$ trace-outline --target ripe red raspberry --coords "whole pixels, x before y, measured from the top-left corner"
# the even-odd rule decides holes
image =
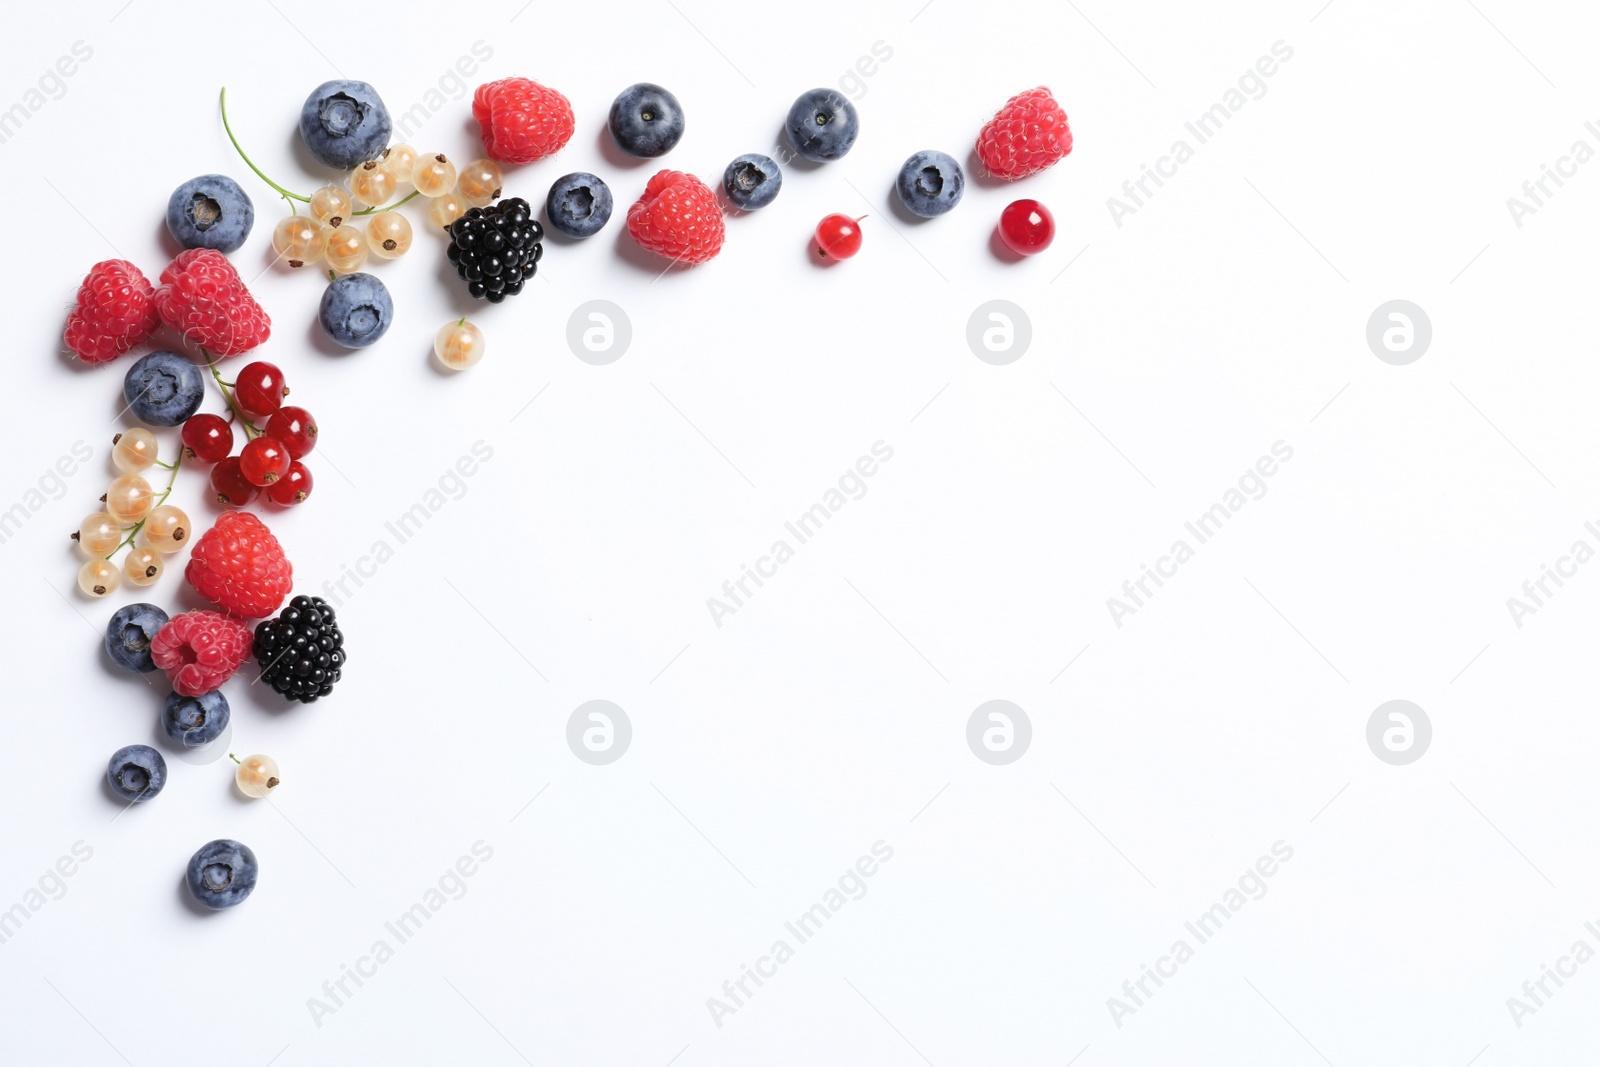
[[[184,576],[198,592],[234,616],[241,618],[264,618],[276,612],[292,586],[292,567],[276,538],[256,516],[247,512],[231,511],[219,516],[214,526],[193,544]]]
[[[155,666],[167,672],[172,687],[179,695],[194,697],[210,692],[220,687],[250,655],[253,644],[253,629],[235,618],[212,611],[196,610],[177,615],[159,630],[151,642],[150,650]]]
[[[113,359],[146,340],[160,322],[153,303],[154,287],[136,266],[126,260],[106,260],[94,265],[78,289],[76,305],[68,317],[64,336],[67,346],[87,363],[99,363]]]
[[[182,334],[187,341],[203,346],[217,356],[230,356],[249,351],[266,341],[270,334],[270,318],[251,295],[234,267],[221,253],[211,249],[199,248],[181,252],[160,275],[163,285],[155,292],[154,303],[162,321]]]
[[[541,159],[563,148],[574,134],[575,122],[572,107],[564,94],[526,78],[513,77],[481,85],[475,92],[472,108],[474,117],[480,125],[486,153],[492,159],[503,163],[526,164]]]
[[[668,169],[660,171],[650,179],[642,197],[629,208],[628,231],[643,248],[679,262],[698,264],[708,261],[721,251],[725,235],[724,219],[716,196],[702,181],[694,176]]]
[[[977,154],[989,174],[1007,180],[1021,179],[1050,167],[1070,153],[1073,141],[1066,113],[1054,99],[1049,89],[1041,87],[1018,94],[1011,98],[982,129],[976,143]]]

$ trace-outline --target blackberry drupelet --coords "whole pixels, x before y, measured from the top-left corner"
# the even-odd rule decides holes
[[[484,208],[472,208],[448,227],[451,238],[447,251],[447,258],[455,264],[458,275],[466,282],[469,295],[497,303],[522,291],[526,281],[533,277],[542,254],[543,226],[534,217],[528,202],[520,198],[510,198]]]
[[[333,609],[320,597],[296,596],[276,618],[262,621],[255,630],[253,653],[262,668],[261,678],[287,699],[310,703],[330,694],[335,683],[339,682],[346,655]]]

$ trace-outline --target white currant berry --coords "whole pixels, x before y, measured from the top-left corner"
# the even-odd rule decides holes
[[[319,188],[310,197],[309,210],[312,217],[322,223],[335,228],[347,221],[354,209],[350,194],[344,188],[334,185],[330,185]]]
[[[337,228],[329,235],[326,256],[327,263],[336,273],[347,274],[357,272],[365,265],[368,255],[368,249],[361,230],[351,224],[347,223]]]
[[[389,210],[373,215],[367,225],[366,236],[372,252],[382,258],[393,259],[403,256],[412,245],[412,228],[407,218],[399,210]]]
[[[328,235],[333,231],[312,217],[295,215],[282,220],[275,226],[272,237],[272,245],[279,260],[291,268],[300,268],[318,262],[326,252]]]
[[[418,158],[418,151],[407,143],[391,147],[384,152],[382,159],[389,167],[399,183],[410,181]]]
[[[143,477],[136,475],[125,475],[112,481],[106,495],[106,510],[112,518],[125,525],[138,522],[146,517],[154,506],[154,494],[149,484]]]
[[[123,569],[126,577],[131,584],[142,587],[151,585],[158,581],[164,569],[164,561],[161,555],[152,548],[140,546],[131,548],[124,560]]]
[[[452,370],[460,370],[473,366],[482,359],[486,348],[486,340],[478,326],[464,319],[459,321],[447,323],[437,332],[434,346],[436,356],[442,365]]]
[[[123,538],[120,524],[108,512],[100,511],[86,517],[81,523],[76,536],[80,550],[90,557],[103,557],[113,551]]]
[[[414,186],[424,197],[437,198],[455,190],[457,181],[457,171],[455,165],[442,153],[434,153],[421,156],[416,161],[411,174],[411,179]]]
[[[244,795],[255,798],[267,797],[277,788],[281,780],[278,764],[271,757],[263,755],[251,755],[240,761],[236,770],[235,779],[238,788]]]
[[[479,159],[471,162],[461,169],[457,181],[457,189],[470,206],[485,207],[500,195],[503,182],[503,172],[498,164],[489,159]]]
[[[115,437],[112,457],[114,465],[124,474],[141,474],[157,462],[159,450],[157,440],[151,431],[142,427],[136,427],[119,434]]]
[[[433,199],[429,206],[429,218],[434,225],[442,228],[447,227],[465,214],[468,206],[464,197],[457,191],[453,189]]]
[[[364,204],[375,207],[387,203],[397,193],[398,181],[395,173],[383,160],[371,160],[359,165],[351,174],[351,190],[354,198]]]
[[[84,563],[79,572],[77,580],[80,590],[90,597],[103,597],[116,590],[120,582],[120,573],[117,567],[105,559],[91,559]]]

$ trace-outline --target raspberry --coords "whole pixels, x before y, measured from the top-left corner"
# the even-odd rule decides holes
[[[977,154],[989,174],[1007,180],[1021,179],[1050,167],[1070,153],[1073,143],[1066,113],[1054,99],[1049,89],[1041,87],[1018,94],[1011,98],[982,129],[976,143]]]
[[[575,122],[572,107],[564,94],[526,78],[513,77],[480,85],[474,95],[472,111],[481,128],[483,144],[489,158],[503,163],[526,164],[544,158],[565,146],[574,134]]]
[[[252,513],[234,511],[220,514],[214,526],[193,545],[185,576],[198,592],[234,616],[241,618],[263,618],[277,611],[292,586],[292,566],[285,556],[280,544],[267,527]]]
[[[219,251],[197,248],[180,253],[161,274],[162,287],[155,292],[154,303],[162,321],[182,334],[186,340],[206,348],[215,355],[230,356],[245,352],[265,342],[270,334],[270,318],[251,295],[232,264]]]
[[[196,610],[177,615],[158,631],[151,643],[151,656],[155,666],[167,672],[174,691],[183,696],[196,697],[217,689],[235,673],[251,652],[253,635],[250,627],[236,619],[214,611]]]
[[[628,211],[628,230],[643,248],[678,261],[694,264],[706,262],[718,254],[724,242],[725,230],[723,216],[716,196],[704,183],[694,176],[671,170],[662,170],[651,178],[642,197]]]
[[[94,265],[79,287],[75,306],[68,318],[64,336],[66,345],[87,363],[101,363],[116,358],[144,341],[161,324],[153,303],[154,287],[136,266],[126,260],[107,260]]]

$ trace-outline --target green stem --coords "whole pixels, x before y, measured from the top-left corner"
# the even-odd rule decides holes
[[[399,207],[420,195],[416,189],[394,204],[381,207],[374,207],[359,211],[352,212],[352,216],[366,216],[391,210]]]
[[[164,504],[173,490],[178,470],[182,467],[183,451],[180,447],[176,462],[170,465],[169,481],[163,493],[156,498],[152,506],[152,510]],[[121,549],[132,545],[133,541],[146,524],[148,520],[148,516],[128,528],[126,537],[104,557],[108,561]]]
[[[226,108],[226,88],[223,86],[220,97],[221,116],[226,133],[238,153],[255,174],[285,198],[310,203],[310,197],[291,192],[270,179],[260,170],[242,149],[229,124]]]
[[[232,392],[223,379],[209,352],[202,347],[202,354],[207,358],[209,370],[230,410],[242,427],[248,440],[261,436],[263,432],[254,425],[239,406]]]

